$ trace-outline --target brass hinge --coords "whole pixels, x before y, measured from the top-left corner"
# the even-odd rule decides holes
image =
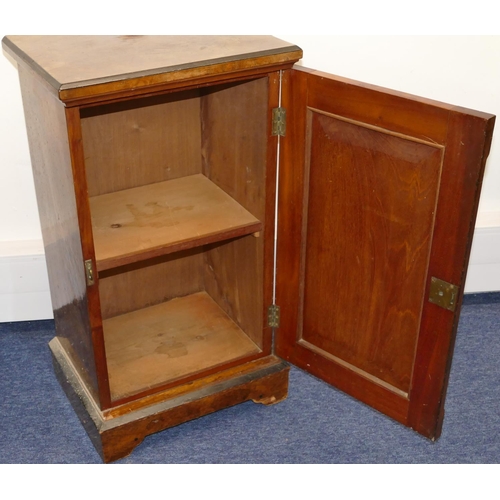
[[[286,109],[282,107],[277,107],[272,110],[272,136],[285,136],[286,130]]]
[[[280,325],[280,307],[276,305],[271,305],[268,309],[268,326],[274,328],[278,328]]]
[[[457,301],[458,297],[459,287],[434,277],[432,277],[431,281],[429,297],[430,302],[451,311],[455,311]]]
[[[93,263],[91,259],[84,261],[85,269],[85,271],[87,286],[92,286],[95,282],[94,278],[94,274]]]

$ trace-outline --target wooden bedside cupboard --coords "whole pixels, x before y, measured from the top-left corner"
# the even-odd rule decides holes
[[[494,116],[396,92],[294,66],[302,56],[301,48],[269,36],[6,36],[1,43],[18,67],[57,332],[50,345],[58,378],[105,463],[127,456],[147,435],[247,400],[271,405],[287,397],[289,362],[303,369],[431,439],[439,438],[444,414],[443,408],[484,167],[493,134]]]

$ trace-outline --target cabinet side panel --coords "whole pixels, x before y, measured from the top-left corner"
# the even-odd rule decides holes
[[[262,78],[248,82],[219,86],[202,97],[202,139],[203,173],[257,218],[264,222],[265,208],[267,133],[268,79]]]
[[[94,196],[191,175],[201,173],[200,103],[197,91],[188,91],[93,107],[82,110],[82,131],[89,195]]]
[[[274,214],[266,206],[266,196],[274,196],[274,168],[268,164],[268,126],[270,82],[268,77],[245,82],[219,86],[203,95],[201,108],[202,126],[202,158],[204,174],[263,223],[263,231],[258,237],[248,236],[224,244],[210,246],[206,256],[205,286],[207,291],[218,304],[245,332],[261,348],[269,349],[269,340],[263,338],[265,306],[270,304],[272,292],[272,274],[267,271],[268,263],[272,261],[272,237]]]
[[[93,391],[97,393],[97,381],[87,303],[86,285],[74,187],[64,106],[41,84],[35,76],[20,66],[19,71],[32,165],[44,244],[55,320],[56,333],[82,377]]]
[[[261,238],[248,236],[225,243],[209,246],[206,255],[205,284],[206,290],[214,300],[257,345],[262,349],[263,319],[262,310],[263,306],[262,245]]]

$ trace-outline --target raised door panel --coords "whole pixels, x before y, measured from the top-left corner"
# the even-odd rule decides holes
[[[425,284],[443,152],[442,148],[368,127],[361,123],[349,122],[317,110],[308,110],[308,131],[307,172],[309,188],[305,202],[307,212],[304,217],[305,257],[302,270],[304,280],[302,330],[301,342],[313,349],[318,348],[382,384],[387,385],[404,395],[408,395],[422,305],[422,290]]]
[[[287,134],[282,140],[278,258],[277,302],[282,308],[282,322],[277,334],[276,353],[432,439],[439,435],[445,393],[478,200],[481,177],[493,127],[493,117],[306,70],[293,70],[284,74],[283,100],[288,112]],[[456,286],[453,312],[428,300],[433,276]]]

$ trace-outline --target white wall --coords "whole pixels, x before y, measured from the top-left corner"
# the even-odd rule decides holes
[[[500,36],[328,36],[274,35],[300,46],[304,51],[303,65],[309,67],[394,89],[489,112],[500,115]],[[48,295],[48,288],[41,250],[41,237],[16,69],[3,56],[0,60],[0,284],[0,321],[43,318],[51,316]],[[475,245],[466,291],[485,291],[500,290],[500,121],[486,170],[475,241],[481,245],[478,249]]]

